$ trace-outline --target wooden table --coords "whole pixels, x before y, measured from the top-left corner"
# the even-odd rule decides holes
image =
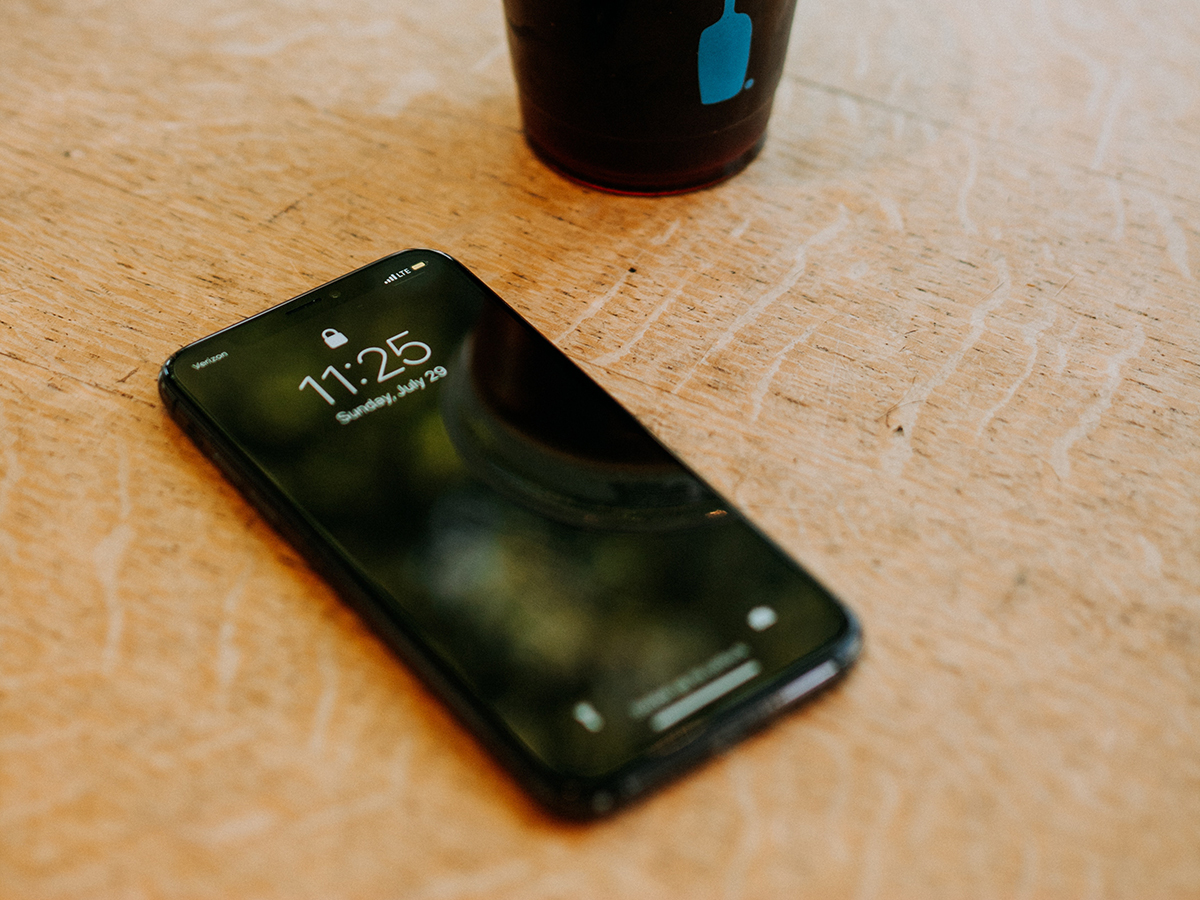
[[[0,21],[0,897],[308,897],[417,898],[1198,897],[1200,883],[1200,7],[1185,0],[801,2],[767,149],[746,172],[719,188],[664,200],[619,198],[571,185],[543,167],[523,144],[498,0],[278,0],[256,4],[223,0],[6,0]],[[868,644],[859,667],[837,690],[646,803],[598,826],[567,826],[547,818],[236,494],[165,416],[154,387],[159,364],[178,346],[390,251],[432,245],[465,260],[862,614]]]

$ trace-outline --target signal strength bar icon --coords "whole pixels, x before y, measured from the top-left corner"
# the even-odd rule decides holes
[[[384,285],[389,284],[408,274],[425,267],[426,262],[417,262],[410,268],[403,269],[390,275],[383,281]]]

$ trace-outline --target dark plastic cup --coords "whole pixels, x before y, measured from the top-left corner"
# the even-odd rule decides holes
[[[542,159],[571,178],[605,189],[634,194],[668,194],[706,186],[735,174],[751,161],[763,145],[775,90],[781,77],[796,0],[505,0],[509,39],[527,141]]]

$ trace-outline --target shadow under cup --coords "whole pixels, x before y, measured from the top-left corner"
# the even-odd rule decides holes
[[[665,194],[703,187],[735,174],[754,158],[764,141],[773,98],[783,68],[796,0],[505,0],[508,34],[527,141],[543,160],[572,178],[605,189],[638,194]]]

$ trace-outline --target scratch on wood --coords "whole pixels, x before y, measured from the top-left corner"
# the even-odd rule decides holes
[[[599,312],[622,288],[631,273],[626,268],[608,290],[594,300],[570,323],[553,339],[557,343],[573,332],[583,323]]]
[[[1086,890],[1082,896],[1082,900],[1101,900],[1106,894],[1103,867],[1099,858],[1095,853],[1088,854]]]
[[[1186,280],[1193,281],[1194,277],[1188,262],[1188,248],[1186,236],[1161,198],[1151,197],[1151,202],[1157,219],[1166,241],[1168,254],[1176,268]]]
[[[1090,118],[1097,114],[1106,88],[1111,80],[1109,69],[1098,58],[1087,52],[1087,43],[1082,45],[1072,41],[1055,27],[1044,0],[1040,0],[1035,5],[1035,12],[1039,26],[1045,33],[1043,40],[1046,46],[1056,46],[1062,55],[1075,59],[1087,69],[1091,85],[1084,107],[1086,113]]]
[[[1091,167],[1096,170],[1100,168],[1106,155],[1111,142],[1117,119],[1122,104],[1131,86],[1131,81],[1127,75],[1122,75],[1115,86],[1108,102],[1098,135]]]
[[[977,179],[979,150],[976,141],[971,136],[965,136],[968,153],[968,168],[966,176],[958,194],[957,213],[960,223],[967,234],[974,234],[979,230],[970,215],[968,209],[967,201]]]
[[[313,716],[313,723],[308,744],[309,751],[316,756],[320,755],[324,747],[325,738],[336,704],[339,682],[339,673],[336,663],[327,647],[323,647],[320,659],[320,672],[322,688]]]
[[[212,826],[189,829],[190,833],[194,840],[207,845],[220,845],[243,842],[267,831],[276,823],[278,816],[269,810],[253,810],[237,815],[231,816]]]
[[[859,856],[857,868],[861,875],[855,897],[859,900],[868,900],[879,896],[884,882],[885,855],[894,816],[900,805],[901,792],[894,778],[881,770],[879,780],[880,784],[875,800],[875,812]]]
[[[903,232],[905,227],[904,219],[900,209],[894,198],[885,196],[879,199],[879,204],[884,214],[889,225],[894,231]]]
[[[1143,560],[1147,575],[1151,578],[1157,580],[1162,578],[1163,556],[1158,547],[1144,535],[1140,534],[1136,536],[1143,553]]]
[[[402,74],[396,78],[390,91],[382,100],[372,108],[377,115],[394,116],[400,114],[419,95],[437,92],[440,81],[434,73],[425,69],[417,69]]]
[[[4,470],[0,480],[0,521],[2,521],[13,488],[20,482],[24,472],[17,449],[17,438],[13,430],[5,420],[2,411],[0,411],[0,443],[3,447]],[[0,537],[9,555],[16,546],[16,539],[6,530],[0,533]]]
[[[101,653],[101,668],[104,673],[110,673],[116,665],[125,619],[125,611],[120,599],[118,588],[118,576],[125,554],[135,533],[130,523],[131,509],[128,455],[123,448],[118,454],[118,489],[119,511],[118,524],[102,539],[98,542],[93,551],[93,566],[101,586],[107,613],[106,635]]]
[[[1040,856],[1037,843],[1027,837],[1023,843],[1021,855],[1021,866],[1019,880],[1014,896],[1015,900],[1023,900],[1037,896],[1037,888],[1040,865]]]
[[[652,326],[678,297],[693,275],[692,271],[688,270],[629,339],[624,342],[620,347],[595,359],[593,363],[603,366],[611,365],[629,352],[645,335]]]
[[[803,333],[791,341],[775,358],[765,374],[759,381],[752,394],[751,413],[751,422],[757,421],[761,413],[762,405],[769,387],[777,375],[782,364],[795,347],[808,339],[818,327],[815,323],[807,328]]]
[[[988,316],[1008,299],[1010,292],[1010,278],[1007,261],[1002,257],[997,263],[999,282],[982,303],[972,311],[969,331],[958,348],[950,355],[936,373],[926,381],[914,384],[900,401],[893,407],[897,422],[885,447],[882,462],[884,471],[894,477],[900,475],[912,454],[912,442],[916,423],[925,400],[953,374],[967,353],[978,341],[986,330]]]
[[[413,746],[410,740],[398,745],[390,757],[382,760],[385,781],[382,787],[364,794],[320,808],[296,821],[289,822],[287,828],[292,837],[341,830],[348,821],[385,809],[394,809],[398,793],[409,781]],[[412,900],[412,892],[406,892],[406,900]]]
[[[406,891],[408,900],[452,900],[459,898],[482,896],[494,896],[501,889],[530,877],[532,873],[531,865],[527,860],[515,859],[498,865],[469,872],[456,871],[448,874],[433,877],[418,889]],[[531,896],[527,891],[516,891],[515,896]]]
[[[248,40],[228,41],[216,46],[214,50],[236,56],[251,57],[266,57],[275,55],[295,44],[325,33],[318,23],[294,28],[289,32],[276,33],[269,39],[257,41]]]
[[[666,244],[674,235],[678,230],[682,221],[677,218],[671,222],[661,234],[650,239],[651,244],[660,245]]]
[[[1068,348],[1074,341],[1077,337],[1080,329],[1080,322],[1076,322],[1068,335],[1064,338],[1058,340],[1057,344],[1055,365],[1052,371],[1057,376],[1062,375],[1066,368],[1069,356],[1068,352]]]
[[[84,736],[95,736],[88,723],[77,721],[64,726],[52,728],[43,728],[31,734],[9,733],[0,738],[0,753],[7,754],[40,752],[56,744],[77,742]]]
[[[732,342],[743,327],[757,319],[766,308],[793,288],[807,271],[809,249],[830,243],[849,225],[849,214],[845,205],[839,204],[837,218],[834,222],[812,235],[798,247],[791,267],[778,283],[768,290],[747,309],[737,316],[714,345],[683,375],[671,392],[677,393],[709,358],[721,352]]]
[[[477,74],[483,72],[488,68],[499,58],[505,55],[507,50],[507,44],[503,41],[499,41],[471,67],[471,71]]]
[[[840,94],[837,99],[837,106],[840,114],[850,125],[855,126],[859,125],[861,121],[861,113],[859,105],[854,97],[846,94]]]
[[[1041,334],[1054,323],[1057,317],[1057,310],[1050,306],[1041,318],[1022,327],[1022,337],[1029,350],[1027,361],[1022,372],[1005,393],[984,415],[976,430],[976,439],[978,440],[999,411],[1009,403],[1032,374],[1039,354],[1039,345]]]
[[[1076,442],[1087,437],[1099,423],[1103,414],[1110,406],[1123,379],[1122,373],[1123,367],[1139,353],[1145,341],[1144,330],[1140,322],[1134,322],[1133,338],[1128,346],[1110,359],[1106,367],[1107,379],[1097,399],[1085,409],[1078,422],[1057,440],[1051,449],[1050,458],[1051,466],[1062,481],[1069,480],[1071,468],[1069,452]]]

